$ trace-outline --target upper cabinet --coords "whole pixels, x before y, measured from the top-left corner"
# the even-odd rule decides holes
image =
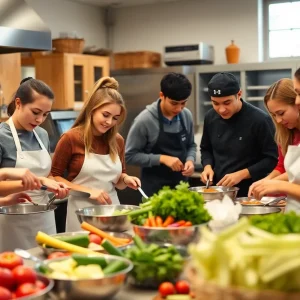
[[[53,90],[55,94],[55,101],[53,105],[53,109],[61,110],[70,109],[80,110],[85,100],[87,100],[91,92],[95,82],[103,76],[109,76],[109,72],[110,66],[109,61],[109,57],[77,54],[61,53],[63,54],[53,54],[37,57],[34,60],[36,78],[46,82]]]

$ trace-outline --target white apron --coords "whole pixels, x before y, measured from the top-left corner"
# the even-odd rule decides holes
[[[288,175],[289,182],[299,184],[299,189],[300,187],[300,145],[296,146],[289,145],[284,161],[284,166],[286,171]],[[287,200],[287,204],[285,210],[285,212],[294,211],[298,213],[300,213],[300,202],[291,198],[292,197],[288,197]]]
[[[92,189],[103,190],[108,193],[112,201],[112,204],[120,204],[114,185],[117,183],[122,173],[122,165],[118,156],[116,162],[112,161],[109,154],[103,155],[86,152],[84,162],[79,174],[72,181],[72,183],[84,186]],[[82,230],[79,222],[75,213],[76,209],[97,205],[96,200],[84,199],[81,197],[76,197],[70,195],[68,199],[66,227],[66,232],[78,231]]]
[[[56,229],[54,212],[55,211],[37,214],[19,215],[0,215],[0,251],[13,250],[16,248],[28,249],[37,246],[35,239],[35,237],[38,231],[42,231],[48,234],[56,234]],[[17,151],[17,155],[15,168],[27,168],[38,177],[47,177],[51,170],[51,158],[44,145],[34,130],[32,130],[42,150],[28,151],[22,151],[20,141],[12,119],[9,119],[9,124],[16,147]],[[34,202],[41,203],[46,203],[49,199],[46,191],[38,190],[33,191],[24,191],[31,197]]]

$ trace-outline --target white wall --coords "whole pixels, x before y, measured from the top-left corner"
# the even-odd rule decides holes
[[[180,2],[170,3],[165,3],[135,7],[121,8],[115,10],[115,18],[116,22],[113,29],[113,47],[115,52],[146,50],[156,51],[163,53],[164,46],[169,45],[178,45],[188,43],[195,43],[202,41],[210,44],[215,47],[215,64],[226,64],[225,48],[230,44],[231,39],[235,40],[237,45],[241,48],[240,62],[259,62],[258,12],[258,0],[185,0]]]
[[[106,47],[106,31],[104,23],[104,10],[99,7],[91,6],[67,1],[59,0],[25,0],[37,13],[48,26],[52,33],[52,38],[58,38],[60,32],[71,32],[76,31],[77,35],[85,39],[85,46],[89,46]]]

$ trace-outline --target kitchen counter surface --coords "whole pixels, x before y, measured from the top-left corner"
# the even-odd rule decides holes
[[[139,289],[126,285],[121,289],[121,291],[114,297],[110,299],[113,300],[131,300],[135,299],[142,300],[150,300],[154,298],[157,294],[158,292],[155,290],[149,290]],[[45,257],[43,254],[42,250],[38,247],[29,250],[30,253],[35,256],[41,259],[45,259]],[[34,266],[34,262],[27,260],[25,260],[25,264],[33,267]]]

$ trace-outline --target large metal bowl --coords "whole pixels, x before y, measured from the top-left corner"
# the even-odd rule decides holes
[[[187,245],[193,242],[198,242],[200,237],[200,227],[208,225],[206,223],[192,226],[188,227],[170,227],[166,228],[156,227],[140,226],[132,223],[134,233],[139,236],[140,236],[143,241],[147,243],[155,243],[159,244],[168,243],[175,245]]]
[[[79,231],[77,232],[67,232],[51,235],[53,237],[72,237],[80,235],[84,235],[84,234],[88,235],[90,233],[86,231]],[[68,252],[68,251],[61,249],[54,248],[48,247],[42,246],[44,245],[39,244],[39,246],[42,250],[46,256],[47,256],[54,252]],[[132,237],[131,235],[127,233],[117,232],[105,232],[112,236],[119,238],[130,239],[132,242]],[[96,252],[104,253],[108,253],[102,248],[101,250],[93,249],[92,250]],[[127,245],[125,246],[121,246],[117,248],[122,249],[124,249]]]
[[[6,206],[0,207],[0,214],[11,215],[22,215],[35,214],[46,213],[54,210],[58,207],[54,205],[51,205],[49,209],[45,209],[47,208],[47,204],[44,204],[34,205],[30,203],[21,203],[16,205]]]
[[[45,285],[46,287],[40,291],[32,295],[27,296],[18,298],[18,300],[48,300],[49,298],[48,299],[49,292],[53,289],[54,285],[54,281],[41,274],[37,274],[37,280],[38,280],[42,281]]]
[[[131,225],[128,219],[127,215],[113,215],[114,211],[119,210],[127,209],[132,210],[136,210],[141,208],[139,206],[129,205],[96,205],[98,206],[93,206],[79,209],[75,211],[75,212],[80,223],[86,222],[102,230],[108,231],[121,232],[129,230]]]
[[[93,299],[110,299],[120,290],[124,283],[128,273],[132,270],[133,266],[132,262],[125,258],[111,255],[103,255],[108,263],[115,261],[123,261],[127,266],[127,268],[121,271],[104,277],[99,279],[80,279],[76,280],[66,279],[54,279],[54,286],[50,294],[51,299],[68,300],[76,300],[80,299],[84,300]],[[47,265],[52,262],[57,261],[68,259],[67,257],[58,258],[49,260],[45,260],[43,263]],[[37,263],[35,267],[38,272],[42,263]]]
[[[193,191],[197,192],[203,196],[204,201],[221,200],[222,200],[225,195],[226,195],[234,201],[236,198],[239,188],[237,187],[214,186],[212,186],[208,187],[217,190],[217,192],[204,192],[205,188],[206,190],[205,186],[196,186],[198,187],[194,187],[188,188],[192,191]]]
[[[150,268],[156,272],[161,266],[157,264],[154,264],[150,262],[141,263],[141,262],[137,263],[133,263],[133,269],[129,273],[127,279],[127,283],[134,286],[141,288],[152,289],[157,289],[161,283],[166,281],[175,283],[178,280],[182,273],[186,264],[190,258],[187,247],[178,245],[174,246],[183,258],[182,269],[177,271],[172,274],[167,274],[159,279],[154,276],[151,277],[151,274],[148,273],[147,279],[143,280],[138,280],[136,271],[135,271],[137,267],[145,267],[145,269]],[[160,244],[159,246],[163,248],[167,248],[171,246],[171,244],[164,243],[166,244]],[[135,246],[133,245],[129,245],[124,249],[125,251],[130,248]]]
[[[282,210],[278,207],[259,206],[244,206],[246,205],[242,206],[242,210],[240,216],[241,217],[245,216],[250,217],[254,215],[263,215],[276,213],[280,213],[281,211]]]

